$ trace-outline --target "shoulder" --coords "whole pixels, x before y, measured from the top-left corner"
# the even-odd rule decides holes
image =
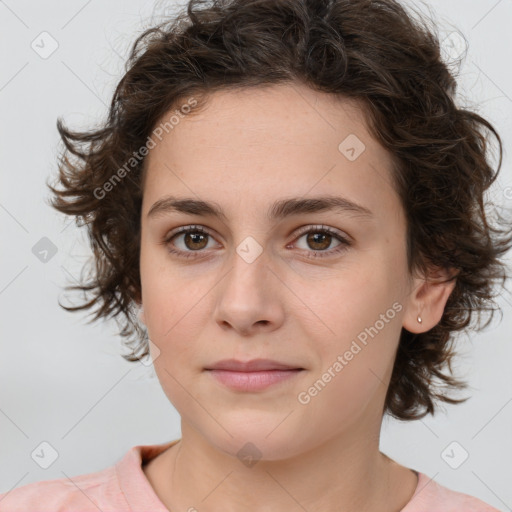
[[[420,472],[417,489],[409,502],[401,512],[429,512],[434,509],[438,512],[460,512],[462,509],[465,512],[501,512],[477,497],[461,492],[450,489],[440,484],[425,474]]]
[[[136,445],[129,449],[122,458],[113,465],[96,472],[50,480],[30,483],[0,494],[0,512],[74,512],[99,512],[114,512],[130,510],[150,510],[154,512],[167,511],[155,493],[143,471],[142,464],[147,463],[159,454],[179,441],[179,439],[170,442],[154,445]]]
[[[100,471],[77,476],[67,477],[30,483],[0,494],[0,512],[26,512],[35,510],[45,512],[98,510],[99,506],[103,512],[113,510],[108,508],[103,508],[106,499],[114,506],[124,506],[128,504],[119,496],[115,466]]]

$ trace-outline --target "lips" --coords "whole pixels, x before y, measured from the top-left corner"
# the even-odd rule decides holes
[[[206,373],[219,383],[235,392],[253,393],[263,391],[276,385],[285,385],[285,382],[292,382],[295,377],[303,373],[304,368],[268,359],[256,359],[245,362],[232,359],[219,361],[206,369]]]
[[[301,370],[305,369],[299,366],[282,363],[274,360],[266,359],[255,359],[245,362],[232,359],[228,359],[219,361],[212,365],[205,368],[205,370],[223,370],[237,372],[256,372],[261,371],[284,370]]]

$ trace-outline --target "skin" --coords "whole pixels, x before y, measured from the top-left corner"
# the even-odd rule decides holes
[[[264,88],[214,92],[205,110],[187,115],[147,155],[141,222],[140,261],[143,315],[149,337],[160,352],[153,365],[163,390],[181,416],[182,439],[142,468],[163,504],[171,510],[272,511],[400,511],[410,499],[417,486],[417,476],[379,451],[382,411],[402,326],[413,333],[427,331],[438,323],[454,283],[438,284],[407,273],[405,215],[391,180],[392,156],[369,135],[359,105],[353,100],[340,100],[295,83]],[[293,378],[258,392],[235,392],[213,379],[203,368],[226,357],[244,360],[267,357],[306,369]],[[370,209],[374,216],[367,220],[346,212],[326,211],[269,221],[265,212],[276,199],[339,194]],[[296,397],[315,383],[367,326],[371,326],[397,302],[402,308],[308,404],[301,404]],[[171,212],[148,220],[147,214],[154,202],[169,194],[216,202],[225,211],[227,222],[213,217]],[[297,229],[325,225],[353,242],[343,252],[334,253],[340,242],[332,235],[323,245],[326,257],[308,258],[320,246]],[[180,234],[174,239],[172,247],[200,257],[187,259],[171,254],[163,241],[175,227],[200,225],[210,233],[203,245]],[[365,151],[352,162],[337,147],[351,133],[365,144]],[[259,243],[262,253],[249,264],[235,249],[250,235]],[[249,468],[236,455],[247,441],[256,445],[262,457]],[[444,277],[439,270],[430,277]]]

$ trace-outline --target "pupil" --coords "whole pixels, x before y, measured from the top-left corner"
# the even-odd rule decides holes
[[[185,242],[188,248],[187,240],[188,240],[191,238],[193,240],[193,244],[195,244],[199,241],[196,240],[196,238],[202,238],[203,243],[206,239],[206,236],[203,234],[194,234],[188,233],[187,235],[186,233],[186,238]],[[191,247],[196,249],[199,248],[199,249],[204,248],[205,244],[204,243],[199,247]]]
[[[314,244],[320,244],[320,247],[317,246],[316,249],[324,249],[328,247],[329,243],[325,244],[326,239],[331,235],[326,234],[314,233],[315,234],[310,234],[308,237],[308,243],[312,242]],[[325,243],[322,243],[322,239],[323,241]],[[321,239],[320,241],[317,239]]]

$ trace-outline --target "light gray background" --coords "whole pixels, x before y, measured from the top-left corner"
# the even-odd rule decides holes
[[[151,366],[127,362],[118,355],[121,350],[116,323],[86,324],[86,313],[69,313],[58,307],[58,300],[67,305],[81,297],[64,292],[64,285],[74,284],[89,253],[84,232],[46,204],[45,178],[55,173],[58,151],[57,116],[62,116],[70,128],[89,128],[104,118],[114,87],[122,75],[127,52],[136,35],[154,23],[165,4],[171,13],[176,2],[112,1],[9,1],[0,1],[1,67],[0,73],[1,153],[0,224],[1,228],[0,325],[0,493],[31,482],[97,471],[113,464],[133,445],[165,442],[180,437],[179,416],[162,392]],[[449,488],[477,496],[500,510],[512,510],[512,390],[511,295],[508,291],[498,299],[503,311],[484,332],[461,337],[458,373],[470,380],[472,399],[460,406],[446,406],[437,416],[407,423],[384,420],[381,449],[400,463],[423,472]],[[463,104],[473,106],[493,123],[505,141],[505,157],[502,171],[492,195],[494,201],[512,206],[512,178],[510,152],[512,141],[511,0],[432,0],[419,8],[430,5],[437,17],[443,39],[456,29],[464,34],[470,45],[461,71],[460,91]],[[48,469],[41,469],[30,456],[43,440],[53,445],[59,456]],[[458,469],[452,469],[440,454],[455,440],[470,456]],[[30,46],[46,30],[58,43],[58,49],[45,60]],[[57,246],[57,253],[45,264],[35,257],[31,248],[44,236]]]

